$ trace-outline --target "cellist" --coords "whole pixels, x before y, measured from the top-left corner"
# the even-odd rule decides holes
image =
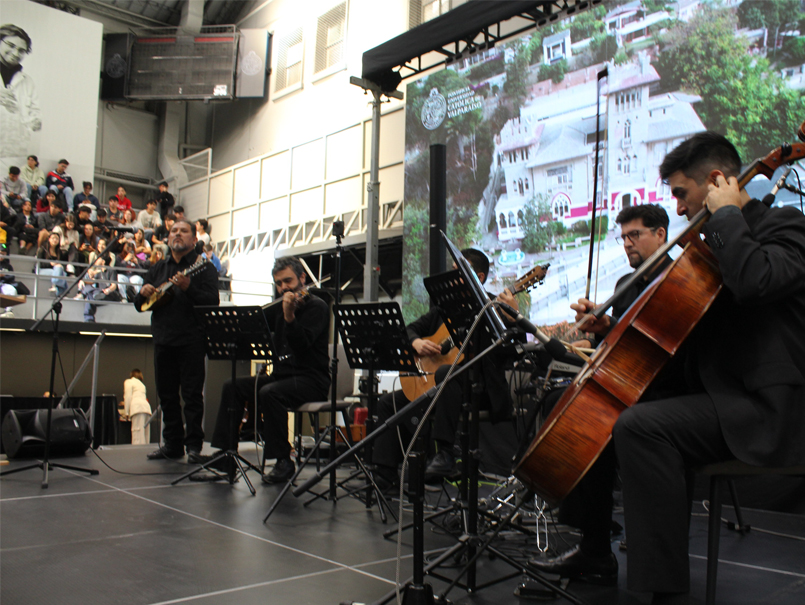
[[[636,405],[622,412],[612,432],[623,484],[625,518],[629,541],[627,556],[627,585],[630,590],[652,593],[652,603],[688,603],[689,581],[688,540],[689,513],[688,484],[691,469],[706,464],[736,458],[750,464],[782,466],[805,464],[805,216],[793,207],[769,208],[738,187],[741,159],[734,146],[721,135],[707,131],[696,135],[670,152],[659,169],[677,201],[677,214],[691,218],[704,207],[712,215],[701,231],[717,261],[723,278],[723,291],[688,338],[684,377],[677,395]]]

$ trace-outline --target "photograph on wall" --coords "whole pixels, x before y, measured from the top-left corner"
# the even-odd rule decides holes
[[[614,220],[624,207],[659,203],[669,215],[671,236],[687,222],[676,215],[676,202],[657,171],[666,153],[697,132],[714,129],[735,143],[745,165],[795,137],[805,115],[802,91],[805,86],[805,16],[797,0],[691,1],[668,3],[657,0],[638,0],[630,2],[611,2],[468,57],[408,85],[406,95],[405,212],[403,263],[403,306],[408,322],[427,310],[430,304],[421,279],[428,274],[428,238],[430,144],[445,144],[447,159],[447,235],[459,248],[475,247],[484,251],[492,262],[486,288],[496,294],[535,266],[551,263],[544,283],[520,298],[521,309],[536,323],[551,326],[573,320],[568,306],[586,293],[590,238],[596,240],[594,285],[590,298],[600,302],[611,296],[617,279],[631,270],[622,246],[614,240],[620,232]],[[746,189],[761,198],[772,185],[764,178]],[[776,203],[794,203],[793,194],[783,193]],[[595,234],[590,231],[594,203],[597,223]],[[596,165],[596,137],[601,141]]]

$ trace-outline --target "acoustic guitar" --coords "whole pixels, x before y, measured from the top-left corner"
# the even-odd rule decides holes
[[[146,301],[141,307],[141,311],[155,310],[167,304],[173,298],[174,292],[172,289],[174,286],[173,282],[168,281],[157,287],[155,291]],[[183,271],[176,273],[189,277],[202,271],[207,264],[211,264],[210,261],[199,256],[198,260],[192,265]]]
[[[413,401],[431,388],[435,386],[435,372],[442,365],[452,365],[458,356],[459,350],[453,343],[450,335],[445,324],[441,324],[435,333],[422,339],[428,340],[438,345],[441,349],[441,355],[422,357],[417,356],[416,361],[421,374],[400,374],[400,384],[405,396],[409,401]],[[526,291],[543,282],[550,264],[536,266],[521,277],[514,283],[510,290],[514,294]],[[463,361],[463,354],[458,362]]]

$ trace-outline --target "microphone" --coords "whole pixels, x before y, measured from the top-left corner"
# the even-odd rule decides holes
[[[515,318],[515,322],[518,327],[524,331],[531,334],[544,345],[546,350],[552,358],[557,359],[564,357],[566,350],[565,346],[556,338],[550,338],[542,332],[531,322],[518,311],[512,307],[499,301],[494,303]]]
[[[777,193],[781,188],[790,189],[786,184],[786,179],[793,169],[791,165],[786,165],[780,177],[767,195],[763,198],[762,202],[770,208],[773,203]]]
[[[803,191],[797,188],[792,185],[786,184],[785,184],[781,187],[796,194],[801,196],[805,196],[805,191]]]

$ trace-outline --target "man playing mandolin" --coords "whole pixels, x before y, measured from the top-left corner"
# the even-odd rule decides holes
[[[805,216],[793,207],[771,208],[748,196],[737,184],[742,162],[734,146],[719,133],[699,133],[669,153],[659,169],[677,201],[677,213],[691,219],[706,207],[710,217],[701,230],[719,268],[724,288],[687,338],[674,394],[650,401],[645,399],[621,413],[612,431],[623,487],[625,521],[628,534],[628,589],[652,593],[652,603],[687,604],[690,585],[688,551],[690,471],[701,465],[733,459],[757,466],[789,466],[805,464],[805,238]],[[565,554],[557,559],[532,563],[533,567],[566,575],[583,575],[592,571],[594,559]],[[599,480],[597,496],[590,492],[589,498],[612,502],[607,480]],[[601,478],[607,471],[598,460],[587,474]],[[752,172],[740,176],[743,183],[750,179]]]
[[[151,267],[145,277],[144,284],[134,300],[135,307],[140,311],[164,284],[172,284],[165,304],[153,306],[151,322],[154,346],[155,381],[163,418],[163,446],[148,454],[149,459],[172,459],[184,457],[186,449],[190,456],[200,454],[204,438],[202,422],[204,409],[203,388],[205,377],[206,340],[201,326],[195,316],[193,306],[219,304],[217,272],[212,264],[207,264],[190,278],[186,275],[197,260],[195,226],[185,219],[174,223],[169,234],[168,243],[171,254]],[[184,403],[185,426],[183,426],[180,393]]]
[[[461,387],[457,381],[452,381],[445,387],[434,411],[432,437],[437,447],[437,453],[428,463],[425,473],[425,481],[431,483],[438,482],[456,472],[456,463],[452,448],[455,439],[463,401]],[[376,479],[382,490],[396,484],[398,478],[397,467],[402,460],[403,451],[396,431],[387,431],[374,442],[372,458],[376,468]],[[438,358],[443,355],[442,347],[429,338],[438,332],[443,322],[438,308],[434,308],[407,326],[407,332],[413,348],[421,358]],[[488,397],[493,419],[500,419],[512,409],[503,371],[495,368],[493,363],[482,360],[484,378],[487,383],[486,393]],[[409,401],[401,389],[379,398],[377,411],[379,426]],[[489,260],[481,251],[469,248],[461,251],[483,284],[489,272]],[[399,425],[401,435],[406,435],[405,442],[406,446],[416,428],[419,414]],[[519,304],[507,288],[497,298],[502,302],[516,309]],[[436,374],[436,383],[440,382],[449,366],[445,365]],[[442,362],[452,363],[453,358]],[[425,400],[425,408],[430,400]]]

